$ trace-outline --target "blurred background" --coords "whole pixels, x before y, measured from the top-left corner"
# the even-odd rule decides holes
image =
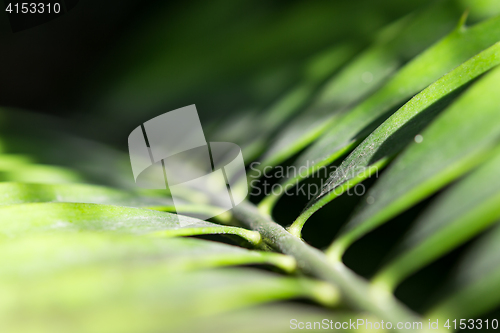
[[[1,14],[0,31],[0,104],[58,116],[74,123],[78,128],[104,140],[123,146],[123,137],[138,123],[160,113],[191,104],[196,104],[205,124],[213,118],[247,108],[265,109],[274,99],[303,78],[304,62],[321,52],[348,41],[360,49],[372,40],[374,31],[432,1],[426,0],[399,1],[395,0],[379,0],[375,6],[371,0],[307,1],[198,1],[176,2],[154,1],[83,0],[68,13],[49,22],[17,33],[12,33],[5,12]]]

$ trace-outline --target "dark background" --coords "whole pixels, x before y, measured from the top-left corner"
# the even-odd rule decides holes
[[[150,3],[146,1],[87,1],[83,0],[68,13],[49,22],[17,33],[12,32],[3,4],[0,19],[0,102],[1,106],[12,106],[56,114],[63,114],[74,108],[78,90],[83,88],[83,79],[92,71],[107,52],[112,49],[118,37],[124,34],[132,21],[143,13]]]
[[[121,112],[144,114],[145,119],[156,112],[196,103],[201,114],[224,113],[250,104],[266,105],[288,86],[300,79],[297,68],[304,59],[343,40],[358,40],[360,44],[369,41],[373,31],[428,1],[379,0],[378,10],[365,5],[373,0],[343,1],[190,1],[180,2],[125,0],[80,0],[77,6],[66,14],[42,25],[16,33],[11,32],[5,11],[0,14],[0,105],[20,108],[63,116],[92,114],[112,118]],[[133,82],[132,77],[141,71],[146,72]]]

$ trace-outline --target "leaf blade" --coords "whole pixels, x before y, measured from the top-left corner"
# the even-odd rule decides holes
[[[144,209],[108,205],[71,203],[30,203],[0,207],[0,233],[8,237],[13,237],[27,233],[40,232],[76,231],[81,230],[108,231],[137,234],[156,233],[160,237],[185,236],[207,234],[230,234],[239,236],[255,245],[261,242],[260,233],[237,227],[225,226],[184,216]]]
[[[454,318],[463,316],[470,317],[474,317],[492,310],[500,304],[500,259],[499,255],[500,233],[500,229],[497,224],[490,233],[483,236],[472,244],[471,248],[465,255],[455,270],[455,274],[450,282],[451,287],[444,299],[430,309],[427,316],[435,318]]]
[[[438,198],[432,204],[414,224],[413,228],[408,231],[397,251],[398,255],[379,272],[373,279],[373,283],[388,289],[392,289],[406,277],[475,236],[500,218],[500,211],[498,204],[500,197],[500,178],[496,177],[498,171],[500,167],[500,153],[492,158],[447,190]]]
[[[296,169],[306,167],[306,172],[301,175],[287,179],[282,183],[293,184],[302,180],[319,168],[326,166],[334,161],[356,146],[379,125],[416,94],[470,58],[494,44],[500,40],[500,17],[495,17],[468,28],[460,26],[438,42],[421,53],[404,66],[396,73],[378,90],[360,103],[340,114],[332,115],[332,122],[321,121],[329,129],[298,157],[294,164]],[[279,197],[275,195],[266,198],[266,206],[272,206]]]
[[[473,80],[496,66],[500,63],[500,43],[497,43],[464,63],[432,84],[417,95],[392,115],[364,140],[355,149],[330,176],[318,196],[312,199],[293,227],[300,230],[307,219],[319,209],[345,191],[373,174],[383,167],[401,150],[412,141],[414,137],[430,123],[449,102],[450,96],[457,93]],[[338,191],[340,184],[345,186]],[[442,99],[448,99],[443,104]],[[334,189],[336,193],[330,195]],[[370,171],[373,167],[375,171]]]
[[[495,119],[499,117],[496,107],[498,96],[496,89],[489,85],[496,85],[500,80],[500,71],[497,67],[476,83],[436,119],[422,134],[423,142],[411,144],[402,155],[400,155],[372,189],[366,194],[375,200],[372,204],[363,204],[346,225],[341,235],[328,250],[331,257],[338,259],[349,245],[354,241],[396,215],[439,189],[477,165],[491,155],[500,129]],[[455,135],[456,128],[461,128],[461,136]],[[420,161],[426,161],[425,165]]]

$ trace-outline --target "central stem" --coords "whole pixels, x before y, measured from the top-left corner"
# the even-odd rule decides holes
[[[355,309],[373,314],[383,320],[389,321],[394,324],[400,322],[424,322],[419,317],[404,306],[391,293],[371,285],[365,280],[351,271],[339,261],[334,263],[328,261],[324,253],[310,246],[288,232],[281,226],[273,221],[269,216],[262,215],[255,206],[247,202],[243,202],[234,209],[235,216],[248,227],[260,233],[264,241],[274,248],[295,258],[299,269],[316,277],[331,283],[339,288],[346,303]]]

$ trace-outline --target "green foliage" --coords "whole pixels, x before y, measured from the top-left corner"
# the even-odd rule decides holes
[[[443,300],[437,304],[429,311],[429,315],[438,318],[448,317],[449,318],[465,316],[477,316],[497,307],[499,302],[499,293],[495,291],[499,289],[500,274],[499,265],[499,228],[498,226],[493,229],[490,234],[483,236],[478,243],[473,246],[465,256],[460,264],[456,269],[451,282],[452,287]]]
[[[212,117],[210,139],[230,141],[242,146],[246,164],[260,160],[259,171],[278,166],[308,166],[304,173],[278,180],[285,186],[313,180],[319,167],[337,165],[336,172],[322,177],[324,185],[308,204],[273,193],[254,205],[250,197],[232,211],[205,222],[182,214],[211,212],[216,208],[204,202],[204,191],[192,193],[175,206],[167,191],[148,191],[135,188],[125,151],[79,138],[52,119],[14,110],[2,110],[0,148],[0,327],[7,332],[272,332],[289,331],[292,318],[300,322],[343,321],[361,318],[397,322],[457,319],[486,317],[500,307],[500,175],[500,67],[500,4],[496,1],[363,1],[364,9],[350,21],[339,13],[354,6],[349,1],[326,4],[301,3],[292,5],[276,23],[258,11],[248,11],[246,20],[231,15],[246,8],[215,1],[212,21],[203,16],[206,4],[186,13],[176,22],[164,22],[160,7],[115,54],[124,55],[108,70],[99,71],[97,89],[89,94],[100,117],[121,117],[118,132],[126,132],[162,107],[169,108],[202,89],[205,97],[218,90],[222,97],[238,89],[247,92],[242,109],[221,121],[218,113]],[[436,283],[420,305],[404,297],[405,283],[420,293],[426,273],[436,280],[444,274],[431,269],[440,260],[454,264],[444,268],[448,281],[443,285]],[[157,42],[172,28],[188,27],[197,23],[207,31],[200,37],[188,28],[175,39],[174,51]],[[345,193],[357,184],[370,187],[362,197],[346,199]],[[286,78],[281,82],[276,71],[280,59],[290,52],[297,52],[283,66]],[[189,39],[208,39],[204,50],[192,50]],[[372,268],[364,270],[363,256],[379,255]],[[289,30],[295,25],[304,42],[290,41]],[[315,241],[320,235],[332,243],[323,253]],[[195,63],[194,52],[206,52],[206,65]],[[240,179],[239,186],[244,186],[258,174],[249,170],[248,179]],[[235,25],[235,31],[226,31],[218,21]],[[298,201],[305,205],[302,214],[294,214]],[[474,25],[465,26],[467,7]],[[280,197],[286,213],[274,208]],[[235,34],[248,43],[244,48],[239,40],[229,38]],[[262,77],[272,78],[266,87],[255,88],[267,80]],[[339,32],[344,25],[349,32],[345,37]],[[336,212],[347,209],[349,218]],[[252,78],[232,86],[244,76]],[[391,238],[380,236],[381,227]]]
[[[406,276],[446,253],[460,244],[470,239],[500,219],[499,201],[500,178],[496,176],[500,166],[500,156],[498,151],[491,160],[486,162],[442,194],[423,214],[416,222],[403,241],[398,250],[398,257],[379,273],[378,277],[375,278],[378,282],[392,286]]]
[[[472,58],[441,78],[414,97],[369,135],[342,163],[339,167],[330,177],[319,195],[312,201],[312,205],[298,218],[297,227],[301,227],[307,218],[318,209],[349,188],[370,176],[372,170],[385,166],[392,157],[412,141],[436,116],[462,88],[476,78],[500,63],[500,44],[496,44]],[[337,189],[342,184],[343,188]],[[350,180],[356,177],[354,181]]]
[[[423,142],[411,144],[406,151],[394,161],[390,168],[371,190],[366,194],[373,199],[373,203],[366,203],[352,218],[346,226],[345,232],[337,240],[330,250],[333,257],[340,255],[344,248],[355,240],[400,212],[435,192],[480,163],[491,153],[497,142],[497,138],[500,134],[500,115],[497,110],[500,97],[495,87],[500,81],[500,70],[495,69],[468,90],[439,117],[422,132]],[[458,127],[462,135],[455,135]]]

